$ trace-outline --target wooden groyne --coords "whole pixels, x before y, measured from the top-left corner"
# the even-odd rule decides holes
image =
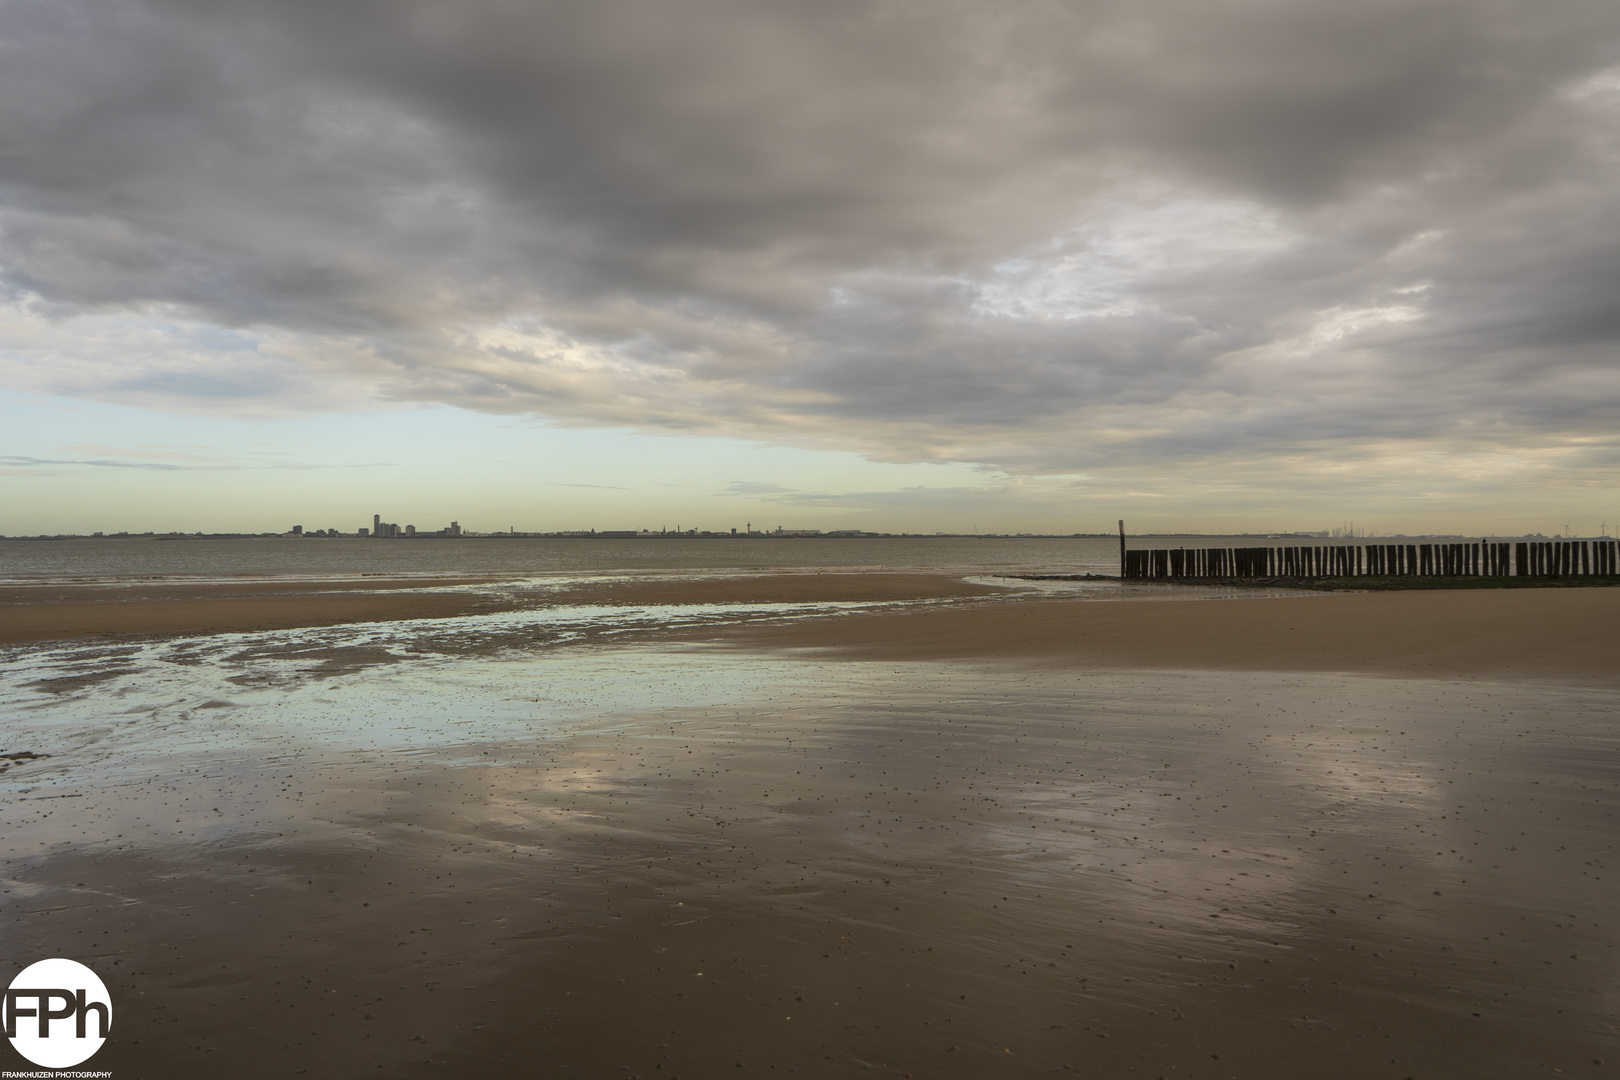
[[[1620,574],[1620,542],[1606,539],[1593,541],[1480,542],[1400,544],[1320,545],[1282,547],[1141,549],[1124,551],[1123,577],[1139,579],[1207,578],[1211,579],[1258,578],[1435,577],[1527,577],[1556,578]]]

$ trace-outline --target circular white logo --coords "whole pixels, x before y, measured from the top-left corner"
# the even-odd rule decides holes
[[[53,1069],[71,1068],[87,1060],[102,1047],[111,1025],[111,998],[101,980],[86,966],[70,959],[56,958],[36,962],[17,975],[3,997],[4,1032],[19,1053],[37,1066]]]

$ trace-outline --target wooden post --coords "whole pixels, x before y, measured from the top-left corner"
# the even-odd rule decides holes
[[[1118,523],[1119,531],[1120,573],[1121,578],[1125,577],[1126,551],[1126,545],[1123,519],[1119,519]]]

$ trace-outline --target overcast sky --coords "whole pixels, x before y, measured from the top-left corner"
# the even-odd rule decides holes
[[[773,525],[1059,531],[1108,528],[1118,516],[1151,528],[1369,528],[1594,533],[1620,516],[1620,6],[1609,0],[906,2],[663,0],[0,0],[0,533],[106,528],[357,527],[371,514],[525,528]]]

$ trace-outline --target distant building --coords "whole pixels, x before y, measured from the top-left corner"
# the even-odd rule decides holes
[[[450,537],[460,537],[465,535],[459,523],[454,521],[447,527],[431,532],[419,532],[416,526],[411,524],[403,525],[381,521],[380,514],[373,514],[373,526],[369,531],[363,528],[358,531],[358,536],[376,538],[415,538],[431,536]]]

